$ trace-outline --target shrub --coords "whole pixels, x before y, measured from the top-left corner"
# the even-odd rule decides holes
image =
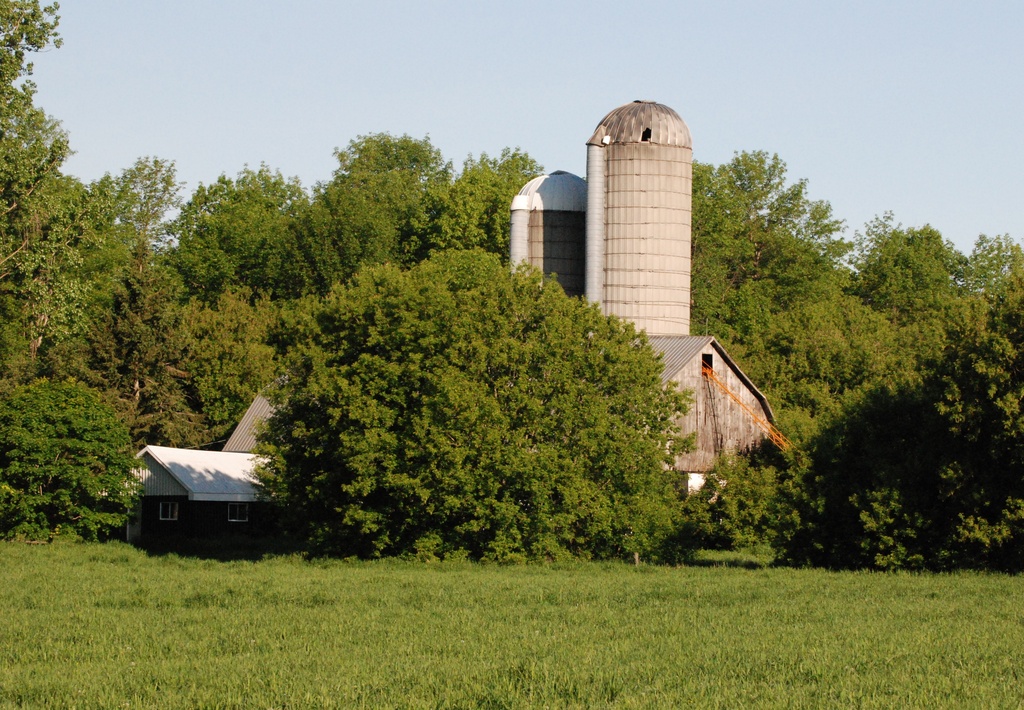
[[[92,390],[75,382],[58,383],[42,380],[15,389],[8,398],[0,403],[0,538],[50,539],[61,534],[93,540],[108,537],[124,526],[136,499],[136,480],[132,474],[134,460],[129,453],[130,439],[126,428]]]
[[[261,476],[317,554],[370,557],[407,554],[427,558],[457,555],[499,560],[656,556],[678,513],[677,475],[666,467],[673,457],[674,415],[684,407],[682,396],[661,386],[659,359],[631,324],[601,315],[596,306],[565,296],[558,285],[527,269],[512,274],[493,255],[465,251],[440,254],[405,272],[388,265],[365,270],[347,287],[338,288],[312,312],[291,350],[289,374],[278,395],[278,408],[266,435],[271,461]]]

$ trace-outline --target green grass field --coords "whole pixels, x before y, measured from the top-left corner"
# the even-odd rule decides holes
[[[935,575],[852,573],[761,568],[723,557],[719,565],[664,568],[607,564],[507,567],[465,564],[307,562],[295,557],[228,562],[148,554],[125,545],[0,545],[0,707],[160,708],[189,707],[299,708],[306,707],[512,708],[523,707],[1019,707],[1024,705],[1024,578],[979,574]]]

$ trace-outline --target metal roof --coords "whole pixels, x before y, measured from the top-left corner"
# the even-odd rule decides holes
[[[252,473],[258,458],[252,454],[183,449],[157,446],[147,446],[136,456],[141,459],[146,453],[187,490],[190,500],[243,502],[256,500],[256,481]]]
[[[688,363],[700,353],[713,340],[713,336],[648,336],[648,340],[655,351],[661,354],[664,367],[662,378],[663,385],[669,381]]]
[[[539,210],[585,212],[587,208],[587,183],[580,177],[564,171],[556,171],[548,175],[540,176],[527,183],[513,199],[511,210]]]
[[[268,400],[261,395],[257,395],[232,433],[222,450],[226,452],[251,452],[256,445],[256,430],[258,425],[269,418],[273,412],[273,407]]]
[[[598,124],[591,138],[587,141],[588,145],[606,145],[610,143],[637,143],[648,142],[654,144],[692,148],[692,140],[688,126],[674,110],[664,105],[651,101],[637,100],[619,107],[607,114]]]
[[[770,422],[774,423],[774,415],[766,398],[713,336],[648,336],[648,340],[654,350],[661,354],[664,367],[662,374],[662,382],[666,383],[674,378],[680,370],[696,357],[710,344],[761,404]]]

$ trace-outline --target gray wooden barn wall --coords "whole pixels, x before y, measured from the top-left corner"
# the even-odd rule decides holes
[[[672,378],[682,390],[690,390],[694,396],[690,411],[679,420],[683,435],[697,432],[695,451],[676,457],[676,469],[691,473],[705,473],[711,469],[718,454],[724,451],[745,451],[759,444],[764,438],[764,434],[751,417],[713,383],[701,375],[702,355],[712,355],[715,373],[746,405],[766,419],[767,414],[759,401],[710,343]]]

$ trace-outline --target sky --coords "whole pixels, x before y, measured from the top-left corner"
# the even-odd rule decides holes
[[[692,130],[695,160],[721,165],[741,150],[775,152],[786,162],[790,180],[806,180],[811,198],[828,200],[850,239],[871,219],[888,211],[904,226],[932,225],[966,254],[980,233],[1024,239],[1024,2],[810,2],[687,2],[461,1],[219,0],[62,0],[59,15],[63,46],[34,56],[38,103],[67,129],[74,152],[64,171],[87,181],[125,169],[142,155],[174,160],[187,197],[197,186],[263,163],[308,187],[329,179],[337,163],[333,152],[358,136],[380,132],[428,138],[457,168],[468,155],[499,154],[504,147],[521,147],[547,169],[585,174],[586,141],[605,113],[634,99],[654,100],[676,109]]]

